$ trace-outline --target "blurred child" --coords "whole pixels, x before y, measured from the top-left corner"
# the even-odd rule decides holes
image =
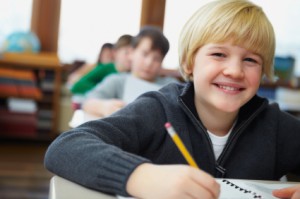
[[[232,178],[266,180],[277,180],[289,172],[300,173],[300,120],[280,110],[277,104],[269,104],[268,100],[256,95],[262,76],[273,77],[273,62],[275,47],[275,37],[272,25],[261,8],[247,0],[220,0],[210,2],[198,10],[188,21],[181,32],[179,46],[179,54],[182,74],[188,82],[184,84],[170,84],[157,92],[147,93],[109,117],[89,122],[59,136],[51,145],[46,153],[45,164],[49,170],[65,178],[96,190],[127,196],[153,199],[182,198],[218,198],[221,188],[214,178]],[[171,122],[178,134],[194,158],[200,169],[189,167],[164,127],[165,122]],[[299,198],[300,185],[294,187],[273,192],[275,196],[294,199]]]
[[[87,99],[83,105],[83,110],[88,113],[97,116],[107,116],[125,106],[128,102],[124,101],[125,89],[129,86],[129,90],[132,95],[139,95],[146,91],[157,89],[171,82],[176,82],[176,79],[169,77],[159,77],[159,73],[162,66],[162,62],[169,49],[169,43],[160,30],[150,26],[142,29],[137,36],[133,38],[131,56],[131,74],[116,74],[108,77],[87,94]],[[126,85],[131,81],[135,82],[139,85]],[[140,89],[138,86],[144,86]],[[134,79],[138,77],[138,81]],[[143,91],[142,89],[148,89]]]
[[[85,75],[78,81],[72,86],[71,91],[74,94],[78,94],[83,95],[88,91],[92,89],[96,84],[100,82],[108,75],[115,73],[124,72],[128,72],[130,69],[130,65],[131,65],[130,61],[129,54],[131,48],[131,44],[132,36],[130,35],[122,35],[117,41],[114,45],[113,51],[114,55],[114,62],[103,64],[104,63],[99,63],[94,69]]]
[[[97,61],[95,64],[87,64],[83,63],[80,67],[76,69],[68,75],[67,83],[68,87],[71,87],[76,82],[83,76],[90,71],[95,67],[101,64],[109,63],[113,62],[114,58],[113,51],[113,44],[109,43],[104,43],[101,47],[100,52],[98,56]]]
[[[114,49],[113,51],[114,45],[110,43],[104,43],[101,48],[100,52],[98,56],[97,64],[103,63],[101,64],[110,63],[114,61]]]

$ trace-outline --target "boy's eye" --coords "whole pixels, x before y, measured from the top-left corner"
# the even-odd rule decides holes
[[[256,60],[252,58],[245,58],[244,60],[248,62],[257,63],[258,63],[257,60]]]
[[[221,53],[214,53],[211,55],[218,57],[225,57],[225,54]]]

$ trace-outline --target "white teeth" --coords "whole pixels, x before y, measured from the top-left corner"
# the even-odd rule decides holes
[[[219,85],[220,88],[225,90],[232,91],[237,91],[240,89],[236,88],[227,86]]]

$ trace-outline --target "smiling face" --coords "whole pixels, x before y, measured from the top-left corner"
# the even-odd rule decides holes
[[[255,94],[259,86],[262,73],[262,68],[263,62],[260,56],[249,51],[244,48],[227,43],[220,44],[207,44],[203,46],[197,51],[192,69],[187,69],[186,73],[190,73],[193,77],[195,92],[195,102],[197,110],[199,110],[204,107],[215,112],[230,113],[238,113],[240,107],[250,100]]]
[[[180,69],[183,76],[187,80],[191,80],[189,74],[184,73],[186,70],[193,67],[197,50],[205,44],[214,43],[222,43],[228,41],[233,41],[236,45],[244,47],[252,52],[259,54],[263,61],[263,73],[269,80],[273,81],[273,63],[275,52],[275,34],[272,25],[261,7],[249,1],[237,0],[228,0],[226,1],[211,1],[196,11],[186,23],[183,28],[180,35],[178,49],[179,53]]]

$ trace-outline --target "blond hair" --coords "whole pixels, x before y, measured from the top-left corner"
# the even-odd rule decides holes
[[[202,7],[192,15],[183,28],[179,40],[179,60],[181,72],[185,80],[192,80],[191,74],[186,73],[187,69],[192,69],[194,63],[196,51],[207,43],[220,43],[228,41],[233,41],[234,44],[241,46],[261,56],[263,61],[263,68],[262,74],[266,76],[269,79],[273,79],[273,64],[275,49],[275,34],[272,25],[263,11],[262,8],[246,0],[218,0],[209,3]]]

